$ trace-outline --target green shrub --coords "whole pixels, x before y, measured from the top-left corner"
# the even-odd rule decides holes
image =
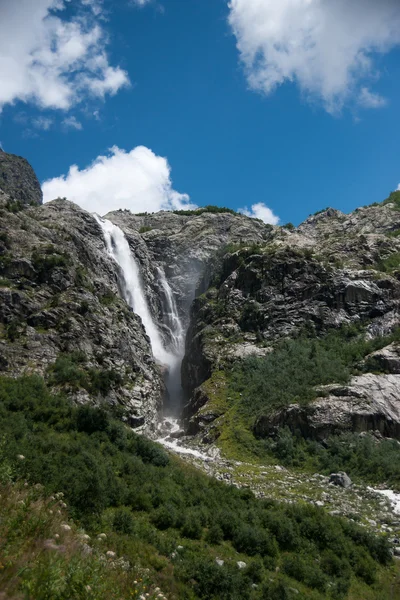
[[[133,432],[101,409],[78,407],[61,396],[50,393],[42,378],[33,376],[16,379],[0,377],[0,427],[6,441],[1,450],[0,463],[10,465],[9,476],[43,486],[46,493],[63,492],[70,514],[88,529],[92,536],[106,529],[109,541],[114,540],[121,556],[127,556],[132,564],[141,563],[164,582],[168,581],[171,597],[212,600],[255,600],[259,598],[290,597],[293,582],[302,581],[308,598],[322,599],[312,590],[325,590],[327,576],[338,599],[345,586],[347,573],[362,586],[373,580],[366,572],[374,573],[391,560],[388,545],[384,538],[376,538],[352,523],[332,517],[314,506],[284,505],[258,500],[247,490],[238,490],[207,477],[176,458],[170,458],[161,447]],[[241,571],[231,559],[236,550],[241,552],[249,567]],[[279,566],[296,579],[276,578],[275,566]],[[182,552],[175,549],[181,543],[180,534],[188,537]],[[82,356],[75,355],[75,366],[79,368],[85,364]],[[215,563],[215,556],[221,556],[226,563],[222,568]],[[259,585],[260,596],[252,587],[251,581]],[[41,598],[39,588],[35,588],[35,598]],[[205,527],[209,529],[204,541],[202,534]],[[305,552],[299,560],[299,548]],[[16,455],[24,455],[24,460],[18,460]],[[221,544],[221,529],[225,539]]]
[[[398,191],[393,191],[386,200],[384,200],[382,204],[384,205],[389,203],[393,203],[395,206],[395,210],[400,210],[400,190],[396,190]]]
[[[48,283],[51,279],[52,273],[56,268],[60,269],[65,273],[70,263],[70,260],[67,254],[63,253],[58,253],[52,245],[39,249],[34,250],[31,257],[32,265],[36,272],[37,278],[40,283]]]
[[[142,234],[150,231],[153,229],[149,226],[141,226],[139,230],[139,234]]]
[[[352,373],[357,369],[360,362],[366,355],[385,345],[398,336],[397,331],[391,336],[367,341],[356,329],[346,327],[336,331],[332,331],[320,338],[300,337],[296,339],[286,339],[276,343],[273,351],[264,357],[250,357],[241,362],[229,376],[232,396],[240,394],[240,411],[254,421],[261,415],[268,414],[275,410],[293,403],[307,403],[318,396],[317,386],[333,383],[344,384],[348,382]],[[285,460],[289,463],[290,457],[293,453],[293,440],[282,431],[275,450],[280,459]]]
[[[194,210],[177,210],[171,211],[175,214],[186,216],[195,216],[200,215],[204,213],[210,213],[214,214],[223,213],[227,213],[235,215],[238,214],[235,210],[225,207],[221,207],[213,205],[207,205]]]
[[[195,510],[190,510],[186,513],[184,522],[181,531],[183,536],[192,539],[197,540],[201,538],[202,534],[202,526],[199,513]]]
[[[128,535],[132,534],[134,530],[134,519],[132,513],[129,509],[124,507],[120,507],[114,512],[113,519],[113,528],[116,532]]]

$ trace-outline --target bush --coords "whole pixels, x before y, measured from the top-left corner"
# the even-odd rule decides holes
[[[124,507],[120,507],[114,512],[113,519],[113,526],[114,530],[120,533],[128,535],[132,534],[134,529],[134,519],[132,514],[130,510]]]
[[[217,523],[213,523],[207,532],[206,536],[206,540],[212,545],[216,545],[222,542],[223,540],[224,535],[222,529]]]
[[[139,228],[139,234],[142,234],[148,232],[152,230],[152,227],[148,226],[143,226]]]
[[[254,600],[262,592],[264,598],[290,598],[291,590],[284,577],[276,578],[275,567],[282,562],[291,577],[300,577],[306,587],[304,598],[320,598],[312,590],[323,590],[327,576],[331,577],[333,598],[338,598],[346,586],[347,574],[359,577],[358,586],[373,580],[367,573],[375,573],[379,566],[390,563],[389,547],[384,538],[376,538],[354,524],[335,518],[312,506],[285,505],[257,500],[251,493],[228,486],[207,477],[177,458],[170,458],[161,447],[133,432],[101,409],[77,407],[60,395],[51,394],[41,377],[26,377],[15,379],[0,377],[0,428],[5,438],[0,457],[0,472],[18,480],[42,484],[49,495],[63,491],[69,512],[93,536],[108,527],[107,536],[116,543],[120,555],[128,556],[130,561],[151,569],[154,577],[160,570],[160,580],[169,586],[170,596],[209,600]],[[248,567],[242,571],[229,563],[235,550],[241,552]],[[183,551],[171,556],[180,542],[180,533],[189,538]],[[226,561],[224,568],[215,563],[215,555]],[[208,527],[206,545],[201,538],[204,527]],[[258,583],[260,592],[253,590],[250,582]],[[12,532],[17,532],[19,527],[14,523]],[[17,460],[16,455],[24,455],[24,460]],[[299,547],[304,553],[299,560]],[[221,529],[225,538],[221,544]]]
[[[67,254],[56,252],[54,246],[48,246],[39,250],[35,249],[32,254],[31,258],[32,264],[36,272],[38,281],[41,283],[48,283],[50,282],[53,271],[57,268],[61,269],[65,274],[70,263],[70,260]]]
[[[181,532],[183,536],[188,538],[197,540],[201,538],[202,534],[202,526],[200,516],[198,512],[194,510],[190,510],[186,513],[183,525],[181,529]]]
[[[235,533],[233,540],[233,544],[237,551],[253,556],[258,554],[262,556],[268,556],[275,557],[278,553],[278,547],[275,539],[273,535],[268,533],[260,527],[256,527],[246,524],[242,524]]]

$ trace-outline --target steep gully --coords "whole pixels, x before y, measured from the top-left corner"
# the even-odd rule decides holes
[[[185,349],[185,330],[179,315],[174,295],[162,269],[157,266],[157,273],[160,287],[163,291],[163,326],[167,327],[170,334],[166,340],[161,334],[160,330],[151,313],[147,300],[139,266],[130,248],[125,235],[121,229],[110,221],[95,216],[102,230],[108,253],[120,267],[122,279],[121,283],[122,293],[124,298],[133,311],[141,317],[143,325],[150,340],[154,357],[163,369],[165,373],[164,377],[166,389],[163,416],[159,426],[160,442],[171,449],[183,454],[190,454],[200,458],[209,458],[196,451],[179,445],[176,436],[181,432],[178,419],[183,406],[183,393],[181,383],[181,365]]]
[[[162,268],[156,267],[159,286],[163,292],[162,311],[162,328],[159,327],[152,314],[147,299],[139,265],[130,248],[127,238],[121,229],[110,221],[94,215],[102,230],[108,253],[121,269],[121,291],[124,298],[133,311],[141,317],[144,328],[150,340],[154,358],[164,370],[164,377],[166,392],[163,405],[163,413],[158,428],[158,442],[171,450],[196,461],[198,465],[211,475],[210,467],[213,463],[217,471],[213,474],[219,478],[233,475],[229,472],[224,474],[220,473],[228,463],[210,455],[184,445],[179,441],[183,432],[178,421],[183,408],[184,400],[181,382],[181,366],[185,351],[185,338],[186,332],[179,314],[173,293]],[[386,497],[393,513],[400,514],[400,495],[390,490],[376,490],[368,488],[371,493]],[[163,328],[167,328],[168,336],[160,334]]]

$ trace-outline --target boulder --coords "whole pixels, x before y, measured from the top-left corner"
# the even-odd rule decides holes
[[[352,482],[349,476],[344,472],[340,472],[336,473],[333,473],[330,475],[329,482],[335,485],[346,489],[352,485]]]

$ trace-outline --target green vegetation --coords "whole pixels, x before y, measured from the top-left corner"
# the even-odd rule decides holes
[[[292,434],[288,428],[282,428],[275,439],[266,441],[266,447],[283,465],[305,468],[313,472],[317,471],[326,474],[343,470],[347,472],[353,478],[358,478],[368,483],[373,484],[385,482],[391,487],[400,488],[400,444],[395,440],[388,439],[380,441],[368,434],[361,436],[357,434],[349,433],[330,437],[322,443],[306,440],[300,436]]]
[[[332,331],[321,338],[300,337],[296,339],[286,339],[277,343],[272,352],[263,358],[251,357],[245,360],[240,368],[236,368],[231,377],[231,393],[242,392],[241,409],[247,415],[254,418],[296,402],[306,403],[317,397],[317,386],[333,383],[346,384],[357,369],[360,362],[365,356],[391,342],[399,340],[400,331],[388,337],[366,340],[356,327],[343,327],[342,329]]]
[[[202,387],[210,400],[203,409],[217,415],[212,432],[226,457],[253,462],[270,461],[272,456],[282,462],[285,457],[290,465],[312,471],[334,469],[336,455],[323,446],[319,448],[312,443],[293,436],[281,435],[275,440],[258,439],[255,434],[259,419],[293,403],[308,403],[322,393],[317,391],[320,386],[331,383],[346,384],[352,375],[360,372],[381,371],[382,367],[370,359],[363,361],[368,354],[390,343],[399,341],[399,329],[389,337],[365,340],[360,329],[354,326],[332,331],[321,338],[310,338],[303,335],[296,339],[290,339],[277,342],[272,352],[263,357],[251,357],[223,371],[216,371]],[[400,456],[395,442],[393,446],[373,446],[374,452],[371,451],[371,460],[375,463],[376,479],[368,477],[368,469],[361,470],[363,445],[354,449],[355,457],[349,450],[351,457],[346,463],[344,456],[339,461],[340,467],[371,482],[397,481],[397,468],[394,463]],[[387,450],[387,462],[385,462],[383,449]]]
[[[37,274],[38,281],[41,283],[48,283],[51,279],[51,275],[56,268],[61,269],[61,271],[65,273],[70,263],[70,259],[66,253],[58,253],[53,245],[49,245],[39,249],[37,248],[33,251],[31,256],[32,264]]]
[[[400,268],[400,253],[393,253],[385,259],[381,259],[375,266],[377,270],[387,273],[391,274],[392,273]]]
[[[0,454],[0,476],[11,491],[0,499],[2,530],[10,533],[1,537],[4,577],[16,587],[15,592],[36,600],[79,598],[126,598],[132,581],[140,569],[145,569],[153,591],[157,584],[170,600],[277,600],[288,598],[319,600],[339,598],[389,600],[390,590],[386,583],[393,571],[388,545],[384,538],[373,536],[353,523],[330,516],[320,509],[307,505],[279,505],[273,502],[256,500],[251,491],[232,488],[205,476],[178,459],[169,457],[161,447],[137,435],[101,409],[75,406],[60,396],[51,395],[41,377],[32,376],[18,379],[0,378],[0,427],[5,439]],[[107,564],[99,571],[98,541],[90,544],[95,550],[82,560],[78,545],[69,537],[74,531],[54,543],[54,533],[61,527],[51,494],[57,499],[63,492],[70,516],[93,537],[103,533],[110,548],[129,565],[124,576],[120,568],[110,571]],[[21,488],[6,481],[44,485],[43,492],[51,500],[29,497],[31,488]],[[43,551],[43,538],[52,546],[64,545],[64,554],[53,548]],[[89,595],[82,584],[95,586]],[[238,569],[237,560],[245,561],[246,568]],[[221,567],[216,562],[217,556],[225,562]]]
[[[289,222],[285,224],[281,227],[290,231],[293,231],[295,229],[295,225],[294,227],[293,223]]]
[[[0,232],[0,243],[5,247],[3,248],[9,249],[11,246],[11,240],[7,232]]]
[[[13,485],[4,481],[8,475],[0,486],[0,519],[2,527],[2,535],[0,539],[0,588],[7,598],[22,598],[40,600],[65,600],[70,598],[81,600],[92,598],[98,600],[108,600],[126,598],[137,598],[142,594],[151,599],[165,599],[164,595],[153,585],[144,571],[132,565],[109,549],[110,543],[97,539],[92,540],[69,519],[63,507],[62,493],[49,498],[44,496],[40,485],[32,486]]]
[[[142,234],[148,232],[152,230],[152,227],[148,226],[141,226],[139,230],[139,234]]]
[[[213,205],[207,205],[194,210],[177,210],[171,211],[175,214],[186,216],[196,216],[200,215],[204,213],[211,213],[215,214],[222,213],[227,213],[235,215],[239,214],[235,210],[225,207],[221,207]]]
[[[5,205],[7,210],[12,213],[17,213],[23,210],[24,206],[23,202],[19,200],[8,200]]]
[[[395,206],[395,210],[400,210],[400,190],[396,190],[398,191],[394,191],[389,195],[390,196],[381,203],[385,205],[389,203],[393,203]]]
[[[99,300],[102,305],[107,307],[112,305],[115,304],[118,298],[117,297],[111,290],[107,290],[104,294],[99,297]]]
[[[121,375],[113,370],[100,370],[86,367],[86,356],[81,351],[68,354],[60,354],[54,364],[49,368],[49,377],[48,381],[51,386],[66,386],[72,390],[85,389],[91,394],[105,396],[115,387],[122,385],[123,379]]]

